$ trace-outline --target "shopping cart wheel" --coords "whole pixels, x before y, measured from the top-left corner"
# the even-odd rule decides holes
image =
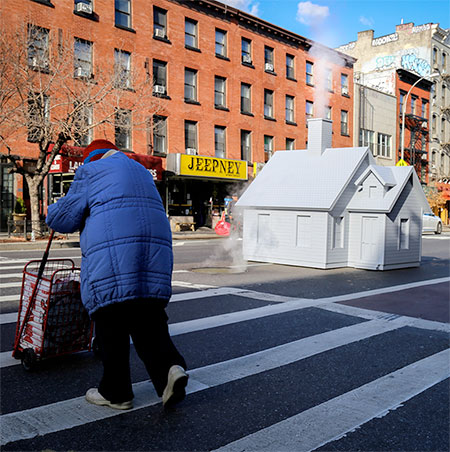
[[[21,361],[23,368],[27,371],[32,371],[34,368],[36,364],[37,358],[35,353],[33,349],[29,348],[22,351]]]

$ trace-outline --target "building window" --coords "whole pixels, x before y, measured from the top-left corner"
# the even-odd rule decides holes
[[[422,99],[421,113],[421,117],[427,119],[428,121],[428,101],[424,99]]]
[[[433,47],[433,55],[432,57],[433,65],[436,65],[438,60],[438,52],[437,48]]]
[[[444,83],[442,83],[441,86],[441,104],[443,108],[446,104],[445,103],[445,90],[446,88]]]
[[[92,105],[87,106],[75,103],[74,108],[76,111],[74,117],[74,142],[75,146],[85,147],[89,145],[92,140],[93,109]]]
[[[314,72],[313,74],[314,68],[314,64],[311,62],[306,61],[306,84],[309,85],[314,85]]]
[[[446,72],[446,66],[447,58],[447,54],[444,52],[442,52],[441,64],[442,68],[442,72]]]
[[[28,24],[27,58],[29,68],[43,70],[48,70],[49,66],[49,30],[41,27]]]
[[[92,54],[93,44],[92,42],[77,38],[75,38],[74,43],[74,77],[79,77],[90,78],[92,75]]]
[[[215,154],[215,157],[220,158],[225,158],[226,156],[226,128],[221,126],[215,126],[214,131]]]
[[[344,110],[341,110],[341,135],[349,135],[348,130],[348,112]]]
[[[346,74],[342,74],[341,72],[341,94],[347,96],[349,95],[349,84],[348,75]]]
[[[153,60],[153,94],[158,95],[167,95],[167,63],[162,61],[157,60]]]
[[[291,138],[286,138],[286,150],[294,150],[295,148],[295,139]]]
[[[160,8],[153,6],[153,29],[154,37],[165,39],[167,38],[167,11]]]
[[[117,25],[128,28],[131,28],[131,0],[115,0],[115,25]]]
[[[335,249],[344,247],[344,217],[335,217],[334,220],[334,228],[333,247]]]
[[[219,29],[215,29],[215,55],[223,57],[227,57],[227,32]]]
[[[215,106],[218,107],[226,107],[226,79],[222,77],[216,76],[215,75],[214,102]]]
[[[432,116],[432,133],[435,134],[436,134],[437,121],[437,117],[434,113]]]
[[[189,121],[185,121],[185,148],[186,154],[194,155],[198,155],[197,140],[197,122]]]
[[[436,98],[436,85],[434,82],[431,86],[430,91],[430,99],[432,100]]]
[[[332,91],[333,90],[332,81],[332,71],[330,68],[326,68],[325,71],[325,78],[326,88],[328,91]]]
[[[291,54],[286,54],[286,77],[290,79],[295,79],[295,63],[294,56],[290,55]]]
[[[251,131],[241,130],[241,160],[244,160],[250,162],[251,160]]]
[[[416,113],[417,97],[413,96],[411,96],[411,114],[415,115]]]
[[[306,106],[305,110],[306,118],[306,122],[308,119],[312,119],[314,115],[314,106],[313,102],[309,101],[306,101]]]
[[[310,215],[297,215],[296,222],[296,246],[303,248],[309,248],[311,245],[311,239],[313,235],[312,232],[312,223]]]
[[[264,135],[264,152],[265,162],[269,162],[267,161],[272,157],[273,153],[273,136]]]
[[[325,109],[325,118],[329,120],[332,120],[332,107],[330,106],[326,106]]]
[[[375,141],[374,136],[375,138],[375,135],[373,131],[365,129],[360,129],[359,140],[359,146],[363,147],[367,146],[370,148],[372,155],[376,156]]]
[[[265,71],[269,72],[273,72],[274,70],[274,49],[268,46],[264,46],[264,51]]]
[[[167,118],[159,115],[153,115],[153,153],[160,155],[167,155]]]
[[[403,107],[406,94],[402,91],[400,91],[399,100],[399,106],[400,114],[404,113],[403,112]]]
[[[265,89],[264,92],[264,117],[267,118],[271,118],[273,119],[274,112],[273,111],[273,91],[271,90]]]
[[[251,85],[245,83],[241,83],[241,113],[251,113]]]
[[[441,121],[441,142],[444,142],[445,140],[445,118],[446,117],[442,116]]]
[[[243,63],[252,64],[251,47],[251,40],[250,40],[246,38],[242,38],[241,43],[241,53],[242,61]]]
[[[197,30],[198,22],[187,18],[185,20],[185,46],[189,48],[198,48],[198,43]]]
[[[286,122],[293,123],[295,122],[294,109],[294,96],[286,95],[285,102],[285,118]]]
[[[185,68],[185,76],[184,93],[185,101],[192,101],[197,102],[197,71],[195,70]]]
[[[48,96],[38,92],[34,93],[31,93],[28,99],[28,116],[27,125],[28,129],[27,134],[27,140],[30,142],[39,142],[45,126],[48,124],[50,111],[49,112],[50,101]]]
[[[115,49],[114,53],[115,71],[115,86],[119,88],[126,89],[130,89],[132,85],[131,80],[131,53],[121,50]]]
[[[377,141],[377,151],[378,155],[383,157],[390,158],[391,158],[391,136],[386,134],[378,133]]]
[[[399,249],[409,249],[409,219],[402,218],[400,219],[399,232]]]
[[[115,144],[120,150],[125,151],[131,151],[132,145],[131,146],[132,141],[131,137],[132,127],[131,120],[132,118],[130,110],[122,109],[118,109],[115,114]]]

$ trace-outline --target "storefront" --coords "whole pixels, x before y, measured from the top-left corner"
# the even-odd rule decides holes
[[[248,180],[248,169],[246,161],[182,154],[169,154],[167,158],[166,189],[166,210],[169,216],[192,216],[195,223],[196,228],[203,226],[214,227],[225,208],[225,197],[240,193],[243,189]]]

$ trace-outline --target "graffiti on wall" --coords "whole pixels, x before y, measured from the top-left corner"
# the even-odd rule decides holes
[[[418,58],[414,53],[410,53],[402,56],[401,59],[401,67],[404,69],[415,72],[421,76],[426,76],[431,74],[431,67],[428,61],[422,58]]]
[[[386,44],[392,42],[396,41],[400,38],[399,37],[397,33],[393,33],[393,34],[388,35],[374,39],[372,41],[372,46],[378,46]]]
[[[431,74],[431,67],[429,61],[429,50],[425,48],[410,48],[408,49],[404,49],[392,55],[384,55],[376,57],[363,67],[363,72],[369,72],[373,70],[380,71],[401,68],[415,73],[421,76],[426,76]]]

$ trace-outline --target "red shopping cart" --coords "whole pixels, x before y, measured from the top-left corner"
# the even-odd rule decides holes
[[[53,236],[52,232],[42,260],[33,260],[26,264],[24,268],[19,310],[13,353],[13,358],[20,359],[25,370],[31,370],[39,360],[91,349],[93,329],[93,324],[81,301],[80,288],[80,271],[71,259],[48,259],[49,250]]]

